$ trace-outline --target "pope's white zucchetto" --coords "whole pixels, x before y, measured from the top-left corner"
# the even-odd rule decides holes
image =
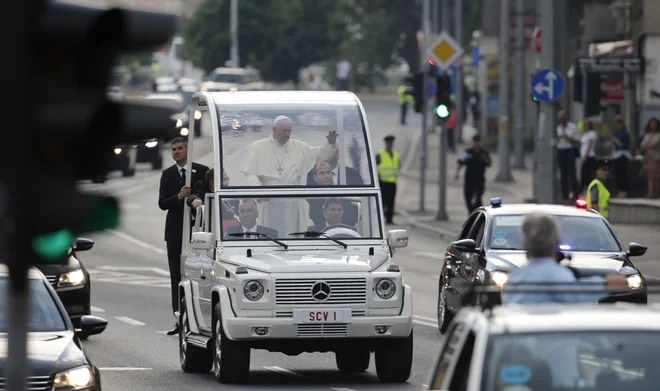
[[[273,126],[274,126],[278,123],[285,120],[291,121],[289,117],[283,115],[279,115],[281,116],[276,117],[274,121],[273,122]]]

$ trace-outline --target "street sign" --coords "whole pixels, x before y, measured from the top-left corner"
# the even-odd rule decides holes
[[[481,57],[480,53],[480,49],[477,45],[471,48],[472,65],[474,68],[478,68],[480,64],[480,57]]]
[[[551,102],[560,98],[565,88],[565,82],[563,76],[557,71],[553,69],[544,69],[539,71],[533,76],[531,86],[533,94],[542,102]]]
[[[455,62],[460,58],[464,51],[461,47],[450,35],[443,31],[432,43],[427,49],[429,56],[433,59],[440,70],[445,71]]]
[[[583,71],[595,73],[631,73],[635,74],[643,71],[643,66],[642,59],[638,58],[627,57],[588,57],[577,59],[578,66],[581,72]]]
[[[426,93],[425,95],[426,99],[430,99],[432,97],[436,95],[436,84],[428,81],[426,83],[425,89]]]
[[[541,37],[542,39],[542,31],[539,27],[535,27],[532,33],[531,38],[531,42],[532,50],[534,50],[537,54],[541,54],[542,50]]]

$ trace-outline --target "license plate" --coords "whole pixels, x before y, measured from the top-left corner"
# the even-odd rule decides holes
[[[325,309],[321,310],[294,310],[293,313],[294,323],[299,324],[318,324],[341,323],[351,323],[352,313],[350,309],[338,309],[334,310]]]

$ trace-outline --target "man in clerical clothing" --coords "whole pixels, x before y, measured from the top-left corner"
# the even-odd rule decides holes
[[[282,115],[274,119],[271,136],[255,142],[249,146],[245,154],[240,169],[247,177],[247,181],[250,186],[298,186],[306,184],[308,172],[313,168],[316,162],[329,160],[338,148],[336,143],[337,137],[336,130],[328,131],[327,142],[320,146],[312,146],[300,140],[290,139],[293,125],[291,119]],[[271,227],[278,227],[281,233],[284,228],[289,232],[295,232],[304,231],[309,224],[308,205],[303,199],[297,200],[271,198],[265,202],[261,202],[259,208],[260,224]]]

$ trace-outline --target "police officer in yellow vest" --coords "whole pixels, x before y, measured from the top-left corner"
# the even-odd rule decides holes
[[[390,135],[384,138],[385,144],[385,149],[380,150],[376,157],[376,161],[378,169],[379,180],[383,201],[383,206],[387,224],[393,224],[393,219],[395,204],[395,199],[397,188],[397,181],[400,165],[400,160],[399,153],[393,150],[393,145],[395,137]]]
[[[406,116],[409,103],[413,101],[412,90],[412,85],[410,79],[406,78],[403,83],[398,89],[398,102],[401,108],[401,115],[400,120],[401,124],[406,125]]]
[[[610,193],[603,183],[608,177],[610,172],[610,161],[606,159],[601,159],[598,163],[596,171],[596,177],[589,185],[587,189],[587,207],[598,211],[603,217],[608,218],[609,214],[609,209]]]

